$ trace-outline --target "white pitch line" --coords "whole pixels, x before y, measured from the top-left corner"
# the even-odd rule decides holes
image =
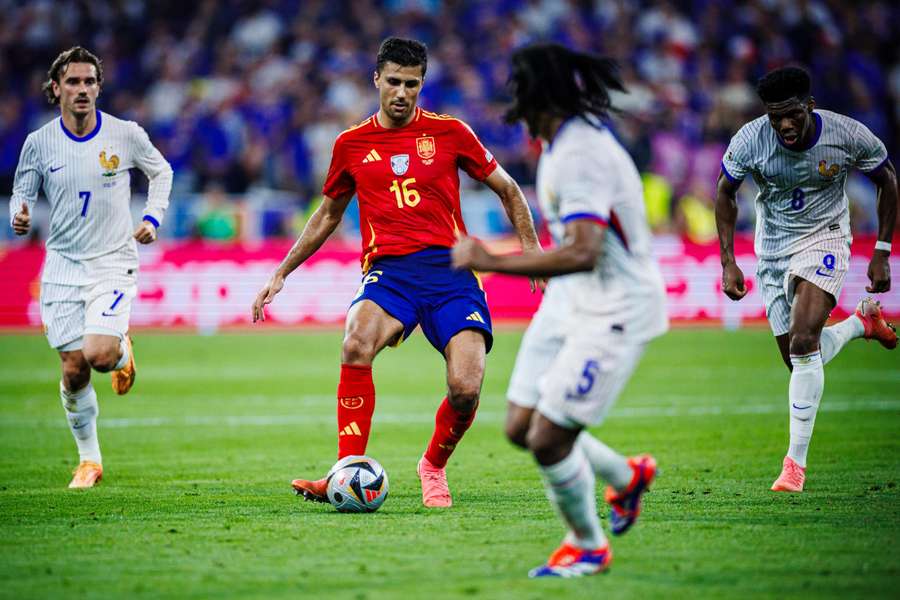
[[[165,427],[174,426],[212,426],[216,427],[263,426],[334,425],[335,415],[324,415],[206,415],[175,417],[145,417],[100,419],[100,428]],[[684,407],[670,406],[625,407],[611,411],[610,418],[690,418],[700,416],[728,416],[782,414],[787,412],[782,403],[754,404],[732,404],[724,406],[713,405]],[[900,411],[900,400],[866,398],[845,401],[839,400],[824,401],[819,412],[889,412]],[[386,424],[413,425],[432,424],[434,417],[432,412],[408,413],[384,412],[375,414],[375,422]],[[0,427],[23,426],[59,426],[61,419],[31,418],[0,418]],[[479,411],[478,421],[484,423],[501,424],[506,416],[502,411]]]

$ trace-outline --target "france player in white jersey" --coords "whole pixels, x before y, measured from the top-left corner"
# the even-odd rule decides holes
[[[862,124],[846,116],[815,108],[809,75],[798,67],[787,67],[770,72],[758,82],[757,90],[768,114],[746,124],[734,136],[723,158],[717,193],[716,212],[723,269],[723,293],[738,301],[747,293],[743,274],[734,259],[733,238],[737,212],[735,194],[745,175],[751,175],[760,189],[756,201],[757,219],[755,249],[758,259],[757,280],[766,304],[766,313],[784,362],[791,371],[789,390],[790,442],[781,473],[772,486],[773,491],[801,492],[804,487],[807,453],[824,384],[824,367],[850,340],[861,337],[875,339],[890,350],[898,345],[895,331],[883,320],[879,303],[869,298],[860,301],[854,316],[832,326],[823,327],[840,294],[850,257],[849,203],[844,188],[848,172],[852,167],[865,173],[877,186],[879,231],[877,243],[869,265],[870,293],[886,292],[891,288],[889,260],[898,200],[896,173],[883,143]]]
[[[102,477],[102,461],[96,430],[98,406],[96,393],[90,381],[91,369],[112,373],[112,387],[119,395],[128,392],[135,379],[134,354],[127,334],[131,303],[136,294],[138,259],[136,241],[146,245],[157,239],[156,230],[162,222],[172,184],[172,170],[141,127],[97,110],[95,104],[103,82],[100,59],[79,46],[60,53],[50,68],[44,89],[51,104],[59,104],[62,115],[27,136],[17,167],[9,213],[14,231],[21,236],[29,232],[33,207],[42,188],[50,206],[49,231],[41,280],[41,314],[49,344],[58,351],[62,362],[61,400],[81,458],[69,488],[91,487]],[[131,218],[129,168],[139,168],[150,178],[148,200],[141,223],[134,229]]]
[[[538,464],[550,499],[569,527],[564,541],[545,564],[531,571],[531,577],[589,575],[605,570],[611,559],[609,544],[601,528],[595,505],[595,474],[606,480],[612,534],[627,532],[639,514],[641,496],[656,475],[656,461],[648,455],[626,459],[591,435],[585,428],[600,424],[639,362],[647,343],[667,330],[664,282],[651,252],[652,237],[646,220],[640,176],[629,155],[601,123],[610,106],[608,90],[624,90],[614,61],[549,44],[528,47],[514,53],[511,83],[515,101],[507,115],[509,121],[525,120],[532,135],[544,142],[537,183],[541,206],[552,230],[557,246],[541,255],[493,256],[472,239],[462,239],[452,251],[455,267],[539,277],[552,277],[541,305],[524,337],[510,383],[506,434],[513,443],[531,450]]]

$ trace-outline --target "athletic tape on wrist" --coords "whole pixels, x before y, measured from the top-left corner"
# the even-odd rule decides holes
[[[889,253],[891,252],[892,246],[891,242],[889,242],[878,240],[875,244],[875,250],[885,251]]]

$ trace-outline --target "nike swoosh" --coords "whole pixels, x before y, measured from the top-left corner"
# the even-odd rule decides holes
[[[794,408],[798,410],[803,410],[811,408],[811,405],[803,407],[798,406],[794,403],[792,404],[793,408]]]
[[[65,165],[61,165],[63,166],[55,167],[56,168],[52,167],[50,169],[50,173],[53,173],[65,167]]]
[[[833,274],[825,273],[821,272],[821,270],[817,268],[816,273],[817,275],[830,278],[833,278]]]
[[[102,316],[108,317],[117,316],[113,313],[108,313],[105,311],[101,312]]]

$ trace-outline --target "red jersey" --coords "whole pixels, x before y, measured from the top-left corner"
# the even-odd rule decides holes
[[[452,247],[459,234],[466,233],[460,210],[459,168],[476,180],[483,181],[497,168],[497,162],[468,126],[458,119],[425,111],[417,107],[410,123],[400,128],[383,128],[375,115],[358,125],[341,133],[335,141],[330,167],[323,189],[324,196],[339,198],[356,192],[359,201],[361,234],[363,244],[361,260],[363,271],[367,270],[374,259],[383,256],[407,255],[430,246]]]

